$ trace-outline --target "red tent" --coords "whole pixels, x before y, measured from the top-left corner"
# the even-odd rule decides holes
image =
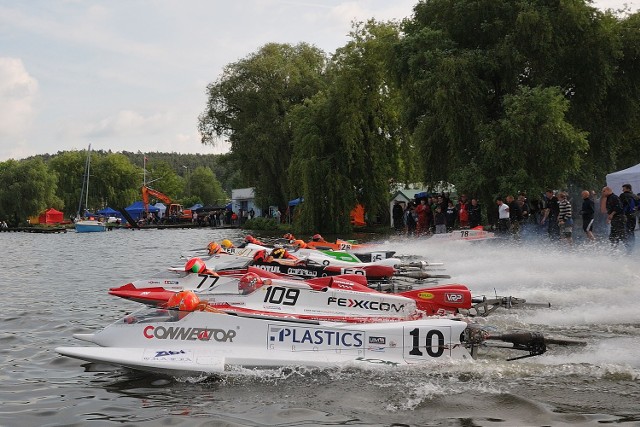
[[[53,208],[51,208],[42,213],[39,217],[39,224],[48,224],[63,223],[63,213]]]

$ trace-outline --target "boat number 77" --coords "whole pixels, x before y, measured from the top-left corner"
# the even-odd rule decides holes
[[[412,338],[412,348],[409,354],[413,356],[422,356],[424,355],[422,350],[423,348],[430,357],[440,357],[444,353],[445,347],[445,338],[443,333],[439,330],[428,330],[424,337],[424,341],[421,341],[420,330],[419,328],[414,328],[409,333]],[[436,338],[436,343],[433,342]],[[434,350],[434,343],[436,345]]]
[[[219,277],[207,274],[198,274],[199,277],[203,277],[201,281],[196,288],[198,289],[202,289],[209,288],[213,287],[219,278]],[[205,282],[207,282],[209,278],[212,281],[207,285],[205,287]]]

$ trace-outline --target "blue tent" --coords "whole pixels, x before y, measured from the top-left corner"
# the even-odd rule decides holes
[[[296,206],[300,203],[304,201],[304,198],[302,197],[298,198],[297,198],[288,202],[288,206],[293,207],[291,206]]]
[[[202,205],[203,204],[197,203],[188,209],[190,209],[190,210],[194,211],[199,208],[201,208],[204,206]]]
[[[108,207],[105,208],[96,212],[97,215],[101,215],[107,217],[112,217],[110,216],[117,217],[122,217],[122,215],[120,212]]]
[[[131,216],[136,221],[143,217],[143,213],[145,210],[143,201],[136,201],[131,205],[125,208],[125,209]],[[159,208],[150,205],[148,208],[148,212],[153,213],[159,213]]]

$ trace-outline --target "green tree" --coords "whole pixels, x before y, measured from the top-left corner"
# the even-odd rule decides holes
[[[156,160],[147,162],[147,168],[148,172],[147,177],[147,181],[150,187],[166,195],[173,200],[177,200],[182,196],[187,194],[186,189],[186,178],[180,177],[167,161],[160,160]]]
[[[86,157],[86,151],[70,151],[61,153],[50,159],[48,167],[58,175],[57,196],[62,199],[64,206],[64,211],[67,217],[77,214],[83,179]]]
[[[354,25],[350,42],[335,53],[329,68],[330,82],[328,88],[297,109],[291,116],[294,133],[294,154],[288,179],[293,183],[291,197],[304,196],[305,200],[298,208],[298,226],[303,231],[326,231],[340,233],[350,231],[350,212],[358,202],[363,205],[371,220],[380,212],[388,212],[389,180],[398,175],[397,153],[403,140],[399,121],[398,92],[388,66],[398,39],[398,30],[393,24],[370,21]]]
[[[190,183],[191,193],[198,196],[202,204],[207,205],[211,205],[222,206],[226,204],[229,198],[226,193],[222,190],[220,183],[211,169],[206,167],[197,167],[190,175]]]
[[[132,164],[127,157],[119,153],[115,153],[97,157],[92,161],[91,172],[91,182],[89,190],[89,204],[91,209],[100,209],[108,206],[116,209],[126,207],[135,201],[141,199],[141,189],[140,180],[141,172],[140,168]]]
[[[25,222],[28,217],[38,215],[48,208],[53,207],[59,209],[64,207],[61,199],[56,196],[57,180],[57,174],[49,169],[42,159],[36,158],[35,159],[19,161],[11,160],[0,164],[0,180],[4,185],[0,192],[0,216],[11,222]]]
[[[609,15],[604,16],[582,1],[432,0],[416,4],[414,17],[404,23],[405,36],[397,47],[397,72],[405,98],[405,119],[424,165],[424,178],[427,183],[452,182],[460,190],[482,194],[486,204],[495,194],[522,190],[534,191],[549,186],[564,186],[582,172],[580,160],[602,145],[589,133],[594,128],[588,118],[598,116],[612,84],[619,52],[612,30],[616,25]],[[611,157],[596,167],[601,175]]]
[[[287,116],[291,109],[317,93],[324,85],[323,75],[326,59],[321,50],[304,43],[293,45],[270,43],[246,58],[226,66],[221,79],[207,86],[208,100],[206,108],[199,118],[199,129],[203,143],[214,144],[217,137],[228,137],[234,155],[242,165],[241,169],[246,186],[254,186],[259,203],[284,206],[289,193],[286,173],[289,166],[292,146],[291,123]]]

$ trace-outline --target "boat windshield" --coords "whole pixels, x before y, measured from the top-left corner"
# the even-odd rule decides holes
[[[118,323],[134,324],[139,323],[162,322],[175,322],[183,318],[188,312],[181,311],[173,309],[160,309],[156,307],[145,307],[130,314],[121,319]]]

